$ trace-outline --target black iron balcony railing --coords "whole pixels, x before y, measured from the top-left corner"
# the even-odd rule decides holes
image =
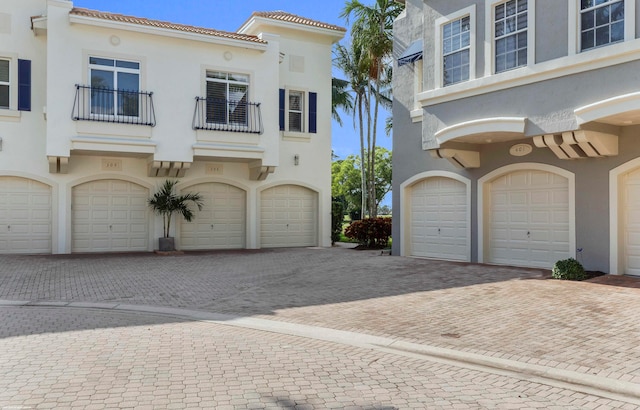
[[[76,93],[72,115],[74,121],[80,120],[127,124],[142,125],[154,127],[156,123],[152,92],[147,92],[128,90],[119,90],[107,88],[76,85]]]
[[[194,114],[192,127],[196,130],[207,130],[248,133],[263,134],[263,127],[260,107],[260,103],[254,103],[242,101],[231,101],[223,99],[196,97],[196,105]]]

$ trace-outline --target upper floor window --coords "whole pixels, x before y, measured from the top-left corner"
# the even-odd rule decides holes
[[[247,110],[249,86],[249,75],[212,71],[207,71],[206,96],[207,101],[206,112],[207,122],[219,124],[228,124],[246,126],[248,125],[248,110]]]
[[[288,130],[294,132],[303,132],[304,128],[304,92],[300,91],[296,91],[290,90],[289,93],[288,115],[289,121],[288,120],[289,126]]]
[[[528,0],[509,0],[509,1],[496,5],[494,9],[495,62],[495,72],[497,73],[527,65],[528,25]]]
[[[0,59],[0,109],[10,109],[10,60]]]
[[[140,68],[140,63],[136,62],[96,57],[90,57],[89,62],[91,93],[91,114],[102,116],[116,116],[139,117]]]
[[[443,84],[445,86],[469,80],[470,75],[470,63],[471,35],[470,16],[466,16],[450,22],[442,26]]]
[[[317,93],[290,89],[279,89],[279,126],[281,131],[296,133],[317,133]]]
[[[581,0],[580,7],[580,31],[581,49],[582,51],[609,44],[624,41],[625,35],[625,29],[624,25],[625,15],[625,0]]]
[[[436,88],[453,85],[476,78],[476,12],[476,5],[474,4],[447,15],[436,19],[434,28],[435,48],[435,55],[434,78]]]

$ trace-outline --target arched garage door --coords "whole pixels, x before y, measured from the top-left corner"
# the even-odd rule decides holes
[[[459,181],[444,177],[431,177],[412,185],[410,193],[410,255],[415,256],[464,261],[469,261],[469,240],[468,236],[469,228],[469,215],[466,185]]]
[[[148,189],[137,184],[121,180],[100,180],[81,184],[72,189],[72,252],[114,252],[147,251],[149,247],[149,233],[147,200],[149,196]]]
[[[31,254],[51,253],[52,249],[51,241],[52,235],[52,204],[51,187],[47,185],[31,179],[9,176],[1,176],[0,181],[0,254],[12,254],[16,253]]]
[[[186,250],[223,249],[241,249],[246,247],[246,194],[244,190],[224,183],[204,183],[182,189],[183,193],[199,193],[203,199],[203,210],[195,212],[195,216],[191,222],[187,222],[182,219],[181,226],[181,241],[180,248]]]
[[[290,247],[317,246],[318,212],[318,196],[316,192],[300,186],[292,185],[281,185],[261,191],[261,247],[265,248],[276,247]]]
[[[489,227],[488,232],[489,238],[488,261],[491,263],[530,267],[551,268],[556,261],[570,257],[569,192],[567,178],[553,173],[540,170],[520,170],[503,175],[490,183]]]
[[[630,275],[640,275],[640,168],[626,175],[623,180],[624,187],[623,194],[623,223],[621,227],[623,234],[624,248],[623,246],[624,269],[623,273]]]

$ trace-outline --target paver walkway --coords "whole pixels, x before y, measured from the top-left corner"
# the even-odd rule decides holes
[[[164,316],[106,311],[33,307],[27,308],[10,307],[0,309],[2,323],[11,324],[0,329],[0,387],[0,409],[51,408],[80,409],[128,408],[287,409],[448,409],[486,408],[491,409],[633,409],[630,404],[524,380],[429,361],[316,340],[177,319],[169,320]]]
[[[640,308],[640,289],[583,283],[540,280],[543,271],[383,256],[378,252],[361,252],[336,248],[195,253],[166,257],[145,254],[96,256],[0,256],[0,300],[124,303],[142,305],[176,307],[310,325],[387,337],[393,339],[580,373],[640,386],[640,323],[637,319]],[[100,331],[92,325],[86,331]]]

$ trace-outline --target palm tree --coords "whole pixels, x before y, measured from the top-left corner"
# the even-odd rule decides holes
[[[352,14],[355,18],[352,30],[352,40],[356,47],[365,52],[368,60],[368,94],[373,100],[373,116],[369,110],[367,117],[367,150],[369,157],[366,162],[369,178],[367,182],[368,194],[370,198],[375,197],[375,177],[374,173],[375,165],[375,151],[377,132],[376,127],[382,86],[385,74],[385,65],[388,66],[393,48],[393,40],[392,33],[394,21],[404,9],[404,5],[392,0],[376,0],[372,6],[365,5],[358,0],[348,0],[340,16],[348,21]],[[377,211],[374,201],[369,201],[369,215],[375,218]]]
[[[332,117],[341,127],[343,124],[342,120],[338,112],[338,108],[348,112],[353,111],[353,96],[348,92],[349,83],[348,81],[334,77],[332,80]]]
[[[364,138],[364,113],[369,111],[369,96],[367,90],[368,78],[366,73],[368,70],[368,63],[361,49],[357,47],[352,42],[351,49],[339,44],[334,48],[334,58],[333,63],[335,67],[340,69],[346,75],[349,91],[353,96],[352,113],[354,114],[353,119],[355,128],[357,118],[360,140],[360,146],[361,150],[360,154],[362,163],[366,163],[366,148]],[[366,186],[365,167],[361,167],[361,182],[362,186],[361,205],[361,215],[364,215],[366,211],[366,197],[367,191]]]
[[[202,210],[203,205],[202,196],[198,193],[191,193],[180,195],[174,194],[174,188],[178,181],[174,180],[166,180],[159,189],[152,197],[148,199],[148,205],[153,211],[163,217],[163,238],[169,238],[172,215],[177,212],[181,216],[188,222],[192,220],[194,215],[193,211],[189,208],[190,201],[197,206],[198,210]]]

